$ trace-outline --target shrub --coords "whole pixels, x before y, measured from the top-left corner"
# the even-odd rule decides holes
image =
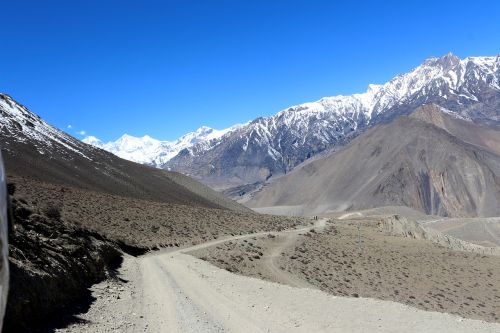
[[[15,183],[7,183],[7,189],[8,193],[10,196],[14,195],[15,191],[16,191],[16,187]]]
[[[47,205],[43,211],[43,212],[47,217],[52,219],[59,220],[61,219],[61,211],[60,207],[57,206],[52,204],[48,204],[50,205]]]

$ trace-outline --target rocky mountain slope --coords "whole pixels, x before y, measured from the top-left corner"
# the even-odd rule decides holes
[[[341,150],[303,166],[267,185],[247,204],[252,207],[281,207],[303,214],[317,214],[329,211],[360,209],[392,205],[408,206],[429,214],[460,217],[465,216],[500,216],[500,155],[497,150],[500,145],[500,128],[491,126],[487,127],[457,118],[453,112],[434,105],[429,105],[420,108],[410,116],[403,116],[388,124],[382,124],[362,134]]]
[[[218,193],[180,174],[146,166],[124,160],[108,152],[84,143],[53,127],[8,96],[0,93],[0,147],[3,153],[7,171],[12,175],[27,177],[46,182],[62,184],[95,191],[103,191],[111,194],[169,203],[212,208],[221,208],[249,212],[246,208],[224,197]]]
[[[427,59],[423,64],[408,73],[399,75],[383,85],[370,85],[365,93],[348,96],[327,97],[315,102],[291,107],[267,118],[259,118],[213,142],[194,145],[181,151],[163,166],[192,176],[216,188],[226,188],[262,182],[273,176],[286,173],[302,162],[323,151],[341,146],[372,126],[385,122],[389,122],[398,116],[409,113],[422,104],[434,103],[444,107],[462,118],[485,124],[500,124],[500,56],[492,57],[469,57],[462,60],[451,54],[442,57]]]

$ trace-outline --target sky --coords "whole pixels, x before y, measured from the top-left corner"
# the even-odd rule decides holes
[[[0,92],[6,93],[52,124],[79,138],[92,134],[106,141],[116,139],[125,133],[137,136],[147,135],[164,140],[172,140],[203,125],[220,129],[272,114],[290,106],[317,100],[321,97],[364,92],[369,83],[383,83],[398,74],[409,71],[431,56],[442,56],[451,51],[460,57],[500,54],[500,1],[293,1],[243,1],[193,0],[159,1],[54,0],[34,1],[3,1],[0,13],[2,36],[0,58]]]

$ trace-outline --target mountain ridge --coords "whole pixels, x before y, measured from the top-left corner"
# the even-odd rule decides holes
[[[114,142],[104,143],[94,137],[86,137],[84,141],[111,152],[121,157],[141,163],[186,174],[216,189],[237,192],[239,187],[244,188],[251,184],[261,184],[270,178],[285,174],[313,156],[344,145],[367,129],[380,123],[386,123],[401,115],[409,114],[416,108],[422,105],[432,103],[442,106],[456,117],[492,126],[500,124],[500,56],[472,57],[461,59],[449,52],[446,56],[428,58],[419,66],[406,73],[398,75],[384,84],[369,84],[366,92],[346,96],[342,95],[322,98],[318,101],[305,103],[287,108],[269,117],[260,117],[246,124],[238,125],[219,131],[203,127],[172,142],[156,140],[148,136],[139,138],[126,135]]]
[[[363,133],[339,151],[309,163],[266,185],[247,202],[248,206],[264,211],[273,206],[276,213],[280,207],[301,214],[318,214],[326,212],[365,209],[380,206],[397,205],[410,207],[428,214],[460,217],[495,216],[500,214],[500,155],[490,148],[500,146],[500,129],[491,129],[496,133],[488,133],[481,137],[480,125],[454,118],[435,105],[427,105],[417,109],[411,116],[401,116],[390,123],[377,125]],[[430,114],[443,116],[443,122],[437,125],[424,118]]]
[[[222,189],[265,181],[271,177],[289,172],[296,166],[313,156],[328,149],[344,145],[368,128],[377,124],[391,121],[396,117],[410,113],[416,108],[424,104],[433,103],[444,107],[458,117],[468,119],[475,122],[493,125],[500,123],[500,56],[490,57],[469,57],[462,60],[452,54],[448,54],[440,58],[429,58],[425,62],[408,73],[398,75],[383,85],[370,85],[366,93],[347,96],[326,97],[314,102],[301,104],[281,111],[274,116],[258,118],[209,147],[195,145],[184,150],[166,163],[165,167],[188,174],[215,188]]]

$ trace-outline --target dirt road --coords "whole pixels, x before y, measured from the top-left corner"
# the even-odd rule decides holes
[[[126,257],[120,276],[129,282],[105,282],[92,288],[96,299],[89,312],[81,315],[81,322],[57,332],[402,332],[496,332],[500,331],[500,325],[467,319],[441,313],[423,311],[397,303],[370,299],[337,297],[313,289],[292,287],[237,275],[217,268],[204,261],[185,254],[191,251],[235,239],[263,236],[269,233],[261,233],[252,235],[236,236],[172,252],[156,253],[138,258]],[[299,230],[283,231],[280,235],[288,235],[280,246],[289,246],[296,235],[311,228],[303,228]],[[276,269],[271,255],[269,259],[271,269]],[[320,219],[315,227],[320,227],[326,223]]]
[[[277,262],[278,259],[285,249],[295,244],[300,233],[314,229],[320,232],[326,225],[327,219],[321,219],[316,221],[313,227],[302,228],[280,233],[275,233],[280,235],[279,240],[270,251],[268,254],[264,254],[262,262],[261,261],[262,268],[266,270],[268,276],[273,277],[273,280],[290,286],[304,288],[315,288],[304,280],[299,278],[280,268]]]

